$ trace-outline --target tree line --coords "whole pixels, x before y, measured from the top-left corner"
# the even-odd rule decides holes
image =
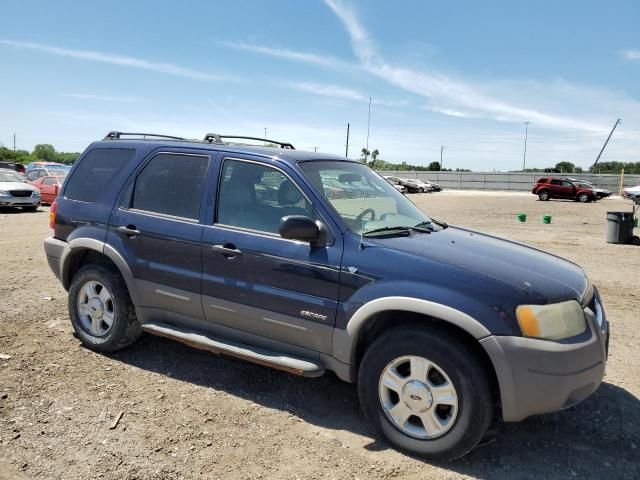
[[[379,150],[377,149],[370,151],[363,147],[361,151],[360,161],[368,165],[373,169],[383,171],[454,171],[453,169],[441,168],[440,162],[436,161],[430,162],[427,166],[413,165],[405,162],[397,163],[391,163],[379,158],[380,154]],[[455,171],[470,171],[471,170],[457,168]]]
[[[62,152],[56,151],[53,145],[49,144],[39,144],[34,147],[33,151],[21,150],[13,150],[0,146],[0,161],[14,163],[27,164],[31,162],[38,161],[56,162],[66,164],[73,164],[80,154],[77,152]]]
[[[640,174],[640,162],[619,162],[615,161],[603,162],[599,162],[594,168],[593,166],[586,170],[568,161],[564,161],[556,163],[555,167],[537,168],[528,168],[524,170],[527,172],[540,172],[550,169],[555,170],[560,173],[582,173],[605,174],[620,174],[624,168],[625,174]]]

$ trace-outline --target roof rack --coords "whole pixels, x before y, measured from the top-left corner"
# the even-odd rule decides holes
[[[123,136],[151,137],[158,138],[163,138],[183,141],[187,139],[181,137],[165,135],[160,134],[144,133],[121,132],[117,131],[111,131],[103,138],[106,140],[110,140],[119,139]]]
[[[251,140],[265,142],[265,144],[274,144],[283,149],[296,149],[291,143],[278,141],[264,138],[246,136],[222,135],[215,133],[209,133],[204,136],[203,142],[213,143],[222,145],[229,144],[228,139],[237,140]],[[168,139],[172,140],[197,142],[197,140],[191,140],[181,137],[167,135],[148,133],[120,132],[118,131],[110,131],[104,138],[104,140],[117,140],[123,137],[141,137],[141,139],[146,139],[147,137]]]
[[[223,141],[223,139],[231,139],[252,140],[279,145],[283,149],[296,149],[291,143],[278,141],[264,138],[245,136],[223,135],[218,134],[214,133],[209,133],[204,136],[204,141],[210,143],[223,144],[228,143]]]

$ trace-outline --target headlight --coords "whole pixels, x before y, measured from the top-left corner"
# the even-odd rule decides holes
[[[0,190],[0,196],[9,196],[9,195],[8,191],[6,191]]]
[[[32,196],[40,196],[40,191],[38,190],[36,190],[32,192]]]
[[[572,300],[560,303],[547,305],[522,305],[516,308],[516,313],[517,319],[524,336],[529,337],[553,340],[563,339],[575,336],[584,332],[587,326],[583,309],[577,301]]]

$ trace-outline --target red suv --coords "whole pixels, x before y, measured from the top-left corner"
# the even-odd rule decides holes
[[[585,203],[597,200],[597,194],[587,185],[567,179],[545,178],[539,178],[533,188],[532,193],[537,195],[541,201],[546,201],[552,198],[570,199]]]

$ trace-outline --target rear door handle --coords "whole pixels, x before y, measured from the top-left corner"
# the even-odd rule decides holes
[[[116,230],[130,237],[134,237],[142,233],[138,230],[137,230],[135,226],[131,225],[126,225],[128,226],[120,226],[116,228]]]
[[[219,244],[217,245],[211,245],[211,249],[217,252],[221,253],[225,256],[229,258],[233,258],[234,257],[242,254],[241,250],[236,249],[235,246],[228,244],[223,245]]]

